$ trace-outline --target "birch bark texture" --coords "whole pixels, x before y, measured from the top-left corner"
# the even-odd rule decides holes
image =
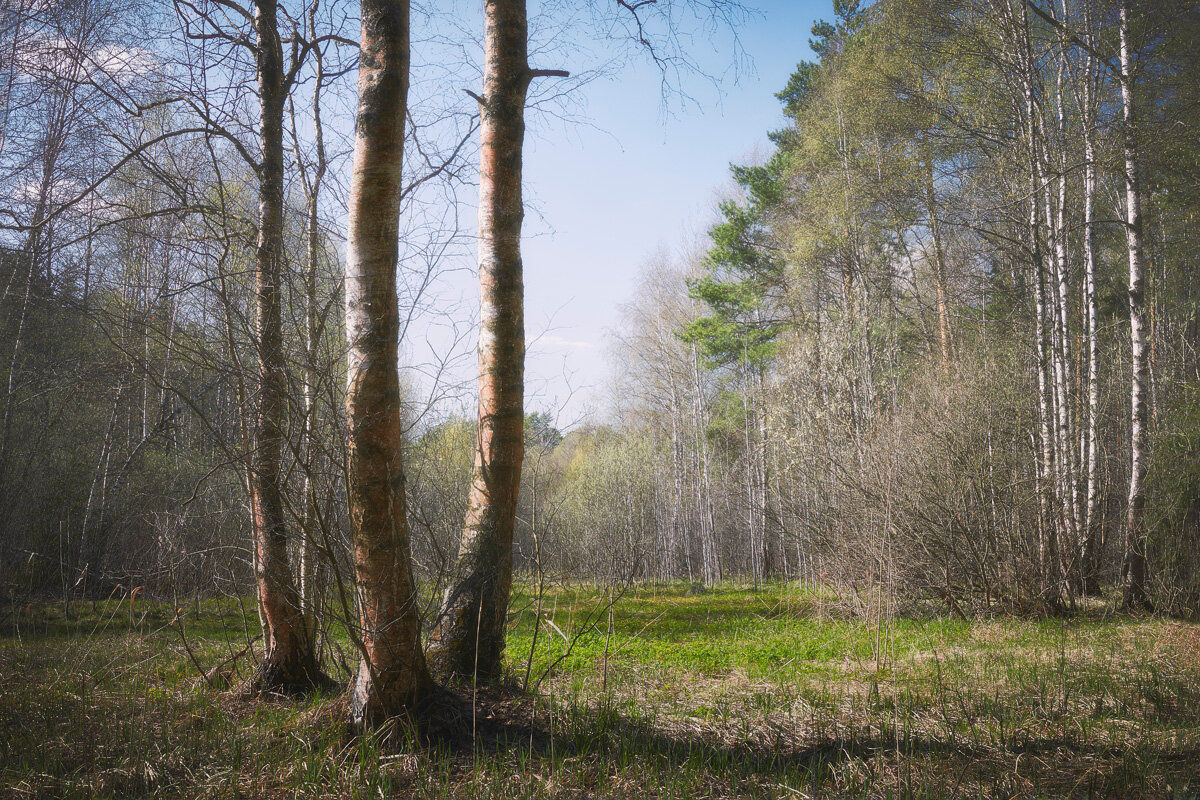
[[[254,7],[255,50],[260,102],[260,139],[258,233],[255,260],[255,339],[258,373],[258,403],[251,475],[250,500],[255,548],[256,577],[266,642],[266,654],[252,683],[253,690],[301,693],[330,681],[318,668],[309,625],[305,622],[287,554],[288,534],[285,513],[282,458],[287,426],[287,389],[281,316],[281,288],[284,265],[283,248],[284,165],[283,120],[286,95],[282,51],[275,0],[256,0]]]
[[[524,363],[525,351],[521,239],[523,219],[522,170],[526,94],[532,77],[563,72],[531,71],[528,62],[528,30],[526,0],[486,0],[485,5],[485,62],[483,94],[480,100],[481,125],[480,186],[478,228],[478,267],[480,287],[480,327],[478,347],[478,428],[468,505],[453,579],[446,592],[440,615],[431,636],[430,665],[441,676],[491,681],[499,675],[504,648],[507,612],[512,579],[512,541],[524,450]]]
[[[362,0],[357,118],[349,204],[345,292],[345,309],[348,356],[346,408],[348,429],[347,488],[360,619],[361,662],[354,681],[350,711],[352,724],[367,726],[416,707],[432,688],[421,647],[421,625],[412,569],[401,446],[401,400],[398,368],[399,316],[396,281],[405,119],[409,81],[410,8],[408,0]]]
[[[1099,313],[1096,273],[1096,198],[1098,181],[1095,121],[1096,115],[1094,86],[1096,66],[1091,48],[1084,51],[1085,64],[1082,85],[1081,120],[1085,154],[1083,242],[1085,286],[1088,395],[1086,416],[1085,449],[1086,474],[1084,520],[1082,535],[1081,573],[1084,594],[1097,597],[1100,593],[1098,569],[1099,510],[1098,451],[1099,367],[1098,319]],[[1094,41],[1092,9],[1090,3],[1083,7],[1089,42]]]
[[[1122,0],[1120,8],[1120,79],[1122,100],[1126,206],[1126,234],[1129,268],[1128,294],[1131,332],[1131,458],[1124,559],[1122,575],[1124,605],[1148,607],[1149,603],[1146,589],[1147,569],[1145,534],[1145,484],[1147,468],[1146,454],[1149,430],[1149,364],[1147,348],[1146,303],[1144,282],[1141,197],[1137,135],[1137,119],[1133,86],[1133,57],[1130,42],[1130,1]]]

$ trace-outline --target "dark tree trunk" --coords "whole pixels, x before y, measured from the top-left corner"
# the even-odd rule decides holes
[[[287,394],[281,316],[281,283],[283,268],[283,119],[285,95],[281,44],[274,0],[256,0],[254,21],[260,101],[259,228],[256,255],[255,292],[255,340],[258,368],[259,393],[252,467],[250,500],[255,544],[256,576],[266,635],[266,654],[253,684],[259,691],[303,692],[330,682],[318,667],[309,628],[305,623],[287,552],[287,526],[284,509],[282,464],[287,406]]]

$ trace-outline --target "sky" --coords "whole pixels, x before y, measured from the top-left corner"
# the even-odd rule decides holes
[[[739,31],[741,45],[750,62],[715,86],[698,76],[683,86],[695,102],[665,106],[658,71],[644,61],[632,63],[613,78],[591,82],[578,89],[584,120],[563,121],[531,114],[527,134],[524,177],[527,208],[524,245],[527,341],[526,410],[551,412],[564,430],[603,413],[610,366],[605,345],[621,320],[620,307],[632,299],[643,265],[662,249],[679,250],[712,222],[716,201],[730,185],[729,166],[770,150],[767,133],[784,125],[776,96],[800,60],[813,57],[807,43],[814,20],[833,17],[829,0],[750,0],[759,12]],[[733,53],[727,47],[698,54],[701,68],[711,74],[722,74],[733,62]],[[470,269],[456,272],[464,301],[478,299]],[[474,370],[474,357],[460,359],[458,368]],[[575,65],[533,63],[535,67],[576,69]]]

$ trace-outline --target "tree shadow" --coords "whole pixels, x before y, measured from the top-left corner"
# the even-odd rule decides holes
[[[987,787],[999,787],[1011,779],[1031,780],[1042,789],[1069,796],[1141,790],[1153,776],[1200,782],[1200,746],[1173,748],[1164,742],[1119,744],[1081,742],[1064,737],[1031,735],[1003,743],[983,745],[921,733],[882,734],[877,730],[827,732],[799,727],[777,730],[768,738],[721,739],[718,731],[646,718],[605,704],[562,708],[553,723],[546,708],[537,709],[532,697],[515,690],[486,689],[475,695],[450,691],[438,701],[441,705],[435,725],[427,726],[423,743],[463,756],[519,754],[534,761],[582,755],[608,767],[613,774],[637,759],[671,772],[703,771],[725,782],[753,778],[775,782],[793,780],[820,785],[849,762],[875,762],[873,769],[893,769],[897,780],[906,763],[930,769],[909,778],[928,784],[974,782]]]

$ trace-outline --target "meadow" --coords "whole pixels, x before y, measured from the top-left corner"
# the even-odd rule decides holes
[[[1190,798],[1200,796],[1200,625],[1163,618],[1118,614],[1101,604],[1064,619],[962,619],[931,612],[850,614],[830,592],[779,586],[761,588],[672,585],[615,592],[593,587],[557,587],[538,598],[518,591],[512,606],[507,684],[497,688],[462,686],[440,698],[436,724],[401,720],[373,735],[355,736],[344,726],[345,700],[338,694],[295,699],[246,699],[236,689],[253,665],[258,619],[251,599],[190,602],[182,609],[142,598],[5,608],[0,613],[0,793],[6,797],[388,798],[863,797],[1055,797]],[[326,663],[337,675],[356,660],[348,640],[334,633],[327,642]]]

